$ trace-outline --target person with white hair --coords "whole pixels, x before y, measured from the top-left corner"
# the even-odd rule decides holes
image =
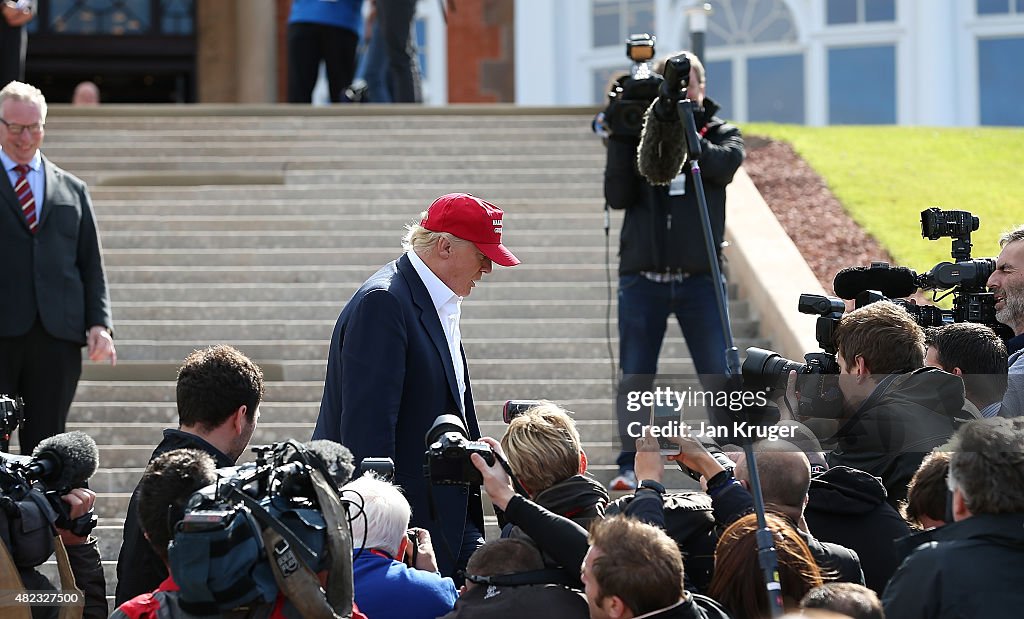
[[[371,472],[347,484],[342,489],[343,497],[356,505],[351,508],[354,559],[353,564],[353,577],[356,603],[362,612],[376,619],[432,619],[452,611],[458,594],[453,579],[439,575],[429,532],[422,528],[408,529],[412,509],[399,487],[376,477]]]

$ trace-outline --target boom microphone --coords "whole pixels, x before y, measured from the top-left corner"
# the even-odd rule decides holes
[[[353,456],[349,449],[340,443],[325,439],[307,441],[303,445],[309,454],[318,459],[329,474],[334,483],[339,487],[348,482],[355,468],[353,462]]]
[[[84,432],[76,431],[54,435],[40,442],[33,452],[33,457],[25,466],[26,476],[40,481],[49,488],[60,490],[81,487],[95,472],[98,466],[99,454],[95,441]]]
[[[686,128],[680,118],[678,103],[682,95],[682,90],[689,79],[690,65],[689,58],[683,53],[668,60],[665,65],[664,78],[659,88],[659,93],[645,113],[643,126],[637,151],[637,160],[639,172],[653,185],[667,185],[679,175],[688,157]]]
[[[854,299],[860,293],[866,290],[876,290],[890,298],[903,298],[914,294],[918,288],[918,274],[907,267],[892,267],[886,262],[873,262],[870,267],[850,267],[840,270],[835,276],[833,285],[836,295],[844,299]]]

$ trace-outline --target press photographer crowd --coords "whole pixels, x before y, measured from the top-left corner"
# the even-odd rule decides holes
[[[1024,599],[1024,224],[1003,235],[996,258],[973,258],[971,236],[982,223],[968,211],[929,208],[920,214],[924,239],[951,238],[953,258],[923,273],[882,263],[850,267],[835,275],[835,297],[805,293],[794,310],[815,316],[818,346],[798,362],[766,349],[749,348],[742,363],[731,338],[722,262],[727,187],[745,156],[740,130],[717,117],[699,57],[682,51],[655,62],[654,37],[635,35],[626,46],[633,67],[610,84],[608,105],[593,121],[607,147],[606,206],[625,211],[620,242],[618,309],[620,379],[616,400],[618,469],[609,489],[589,475],[585,444],[572,412],[547,400],[507,401],[501,437],[481,434],[460,327],[463,300],[495,264],[512,269],[521,262],[502,242],[503,210],[466,192],[439,196],[405,232],[402,255],[372,274],[343,307],[332,334],[322,401],[312,437],[249,446],[261,418],[265,376],[259,366],[232,346],[216,345],[190,353],[176,374],[177,427],[166,429],[130,499],[118,558],[115,603],[110,608],[95,531],[97,495],[88,485],[100,462],[96,442],[83,432],[63,432],[71,396],[41,395],[52,377],[73,395],[81,367],[50,363],[64,348],[114,362],[109,303],[101,262],[77,276],[73,334],[56,333],[46,305],[63,302],[57,293],[33,287],[73,266],[18,255],[58,235],[32,197],[58,190],[81,199],[82,263],[99,248],[85,186],[40,156],[45,104],[38,90],[15,81],[0,92],[2,155],[16,199],[0,224],[0,254],[42,274],[17,280],[9,305],[31,304],[22,333],[0,333],[0,420],[4,452],[16,430],[24,455],[0,454],[0,616],[127,619],[191,617],[384,618],[757,618],[789,616],[883,619],[1019,617]],[[656,368],[669,317],[675,314],[697,370],[684,388],[663,385]],[[492,507],[501,534],[485,542],[485,519]],[[60,582],[50,582],[39,568],[55,555]],[[935,302],[951,296],[951,309],[915,301],[930,291]]]

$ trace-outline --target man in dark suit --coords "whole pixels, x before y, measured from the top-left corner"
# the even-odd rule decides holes
[[[429,529],[443,575],[453,575],[482,542],[483,520],[479,488],[463,486],[429,486],[424,476],[424,437],[437,416],[448,413],[461,417],[472,439],[480,437],[459,326],[462,299],[495,264],[514,267],[520,261],[501,244],[502,210],[469,194],[455,193],[439,197],[425,212],[419,225],[411,226],[404,239],[405,255],[381,268],[361,286],[342,311],[332,335],[323,400],[313,438],[338,440],[351,450],[357,463],[367,457],[392,457],[395,463],[395,483],[403,488],[412,507],[411,526]]]
[[[0,184],[0,263],[5,273],[0,281],[0,392],[23,397],[25,403],[24,416],[19,435],[22,452],[27,454],[43,439],[62,432],[81,372],[81,346],[87,345],[90,360],[117,362],[111,334],[111,311],[97,228],[86,184],[44,158],[39,150],[43,139],[47,105],[42,93],[36,87],[13,81],[0,91],[0,159],[5,170]]]

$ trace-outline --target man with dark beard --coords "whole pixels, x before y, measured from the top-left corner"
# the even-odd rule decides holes
[[[1008,384],[1000,412],[1001,417],[1014,417],[1024,415],[1024,224],[1003,235],[1000,240],[1001,251],[996,262],[996,269],[989,278],[987,283],[989,288],[995,295],[996,319],[1013,330],[1015,336],[1006,342],[1009,370]]]

